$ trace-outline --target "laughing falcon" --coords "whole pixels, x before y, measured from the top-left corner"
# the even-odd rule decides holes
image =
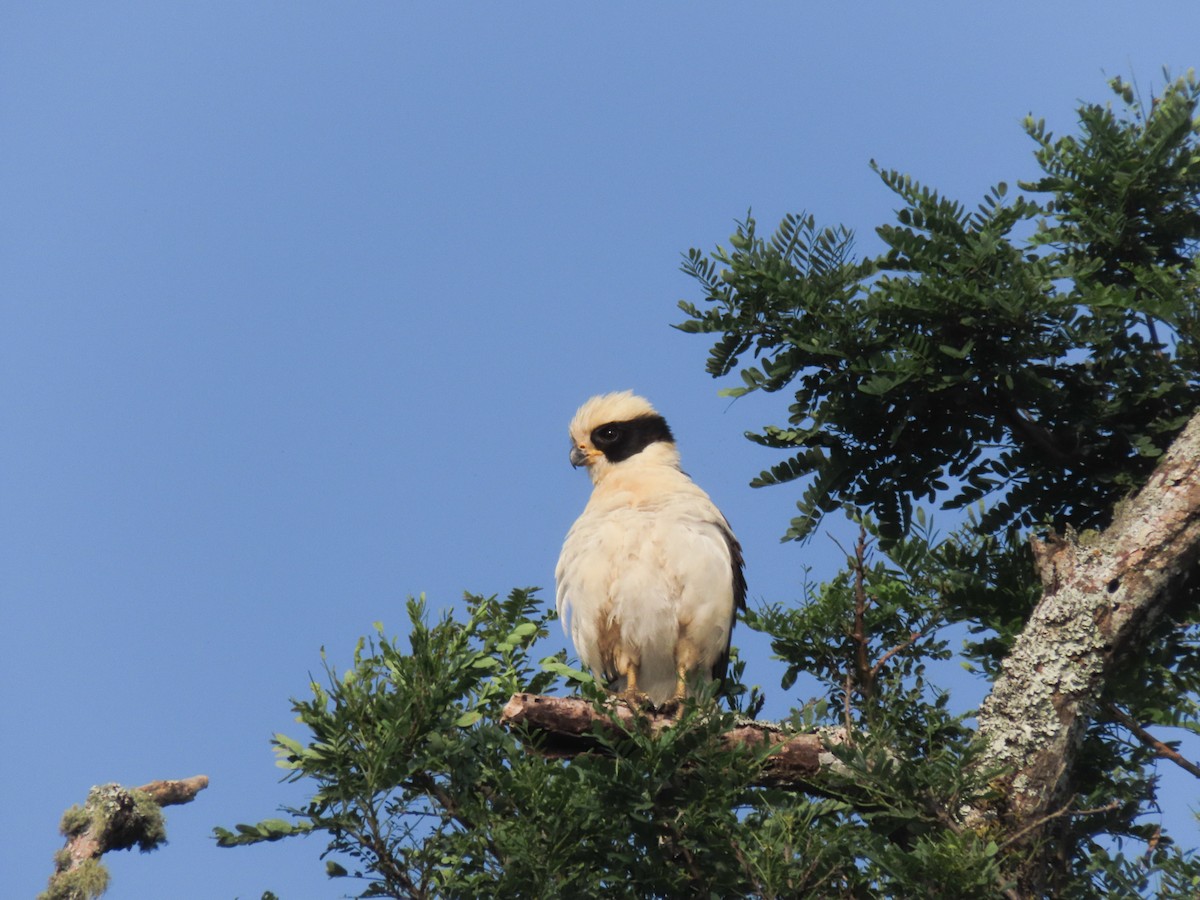
[[[742,550],[726,519],[704,492],[681,470],[679,454],[665,419],[644,399],[628,391],[592,397],[577,412],[569,426],[571,465],[586,467],[594,486],[586,508],[567,534],[556,569],[556,603],[559,616],[581,659],[612,691],[624,693],[626,699],[662,705],[681,701],[693,679],[721,679],[725,673],[736,610],[746,608]]]

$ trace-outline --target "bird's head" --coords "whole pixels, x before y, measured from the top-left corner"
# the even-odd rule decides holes
[[[578,409],[569,427],[571,444],[570,461],[573,466],[586,466],[593,483],[597,483],[615,467],[643,463],[678,466],[678,456],[671,431],[665,420],[647,400],[629,391],[593,396]]]

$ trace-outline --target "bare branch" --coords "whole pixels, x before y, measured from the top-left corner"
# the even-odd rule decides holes
[[[1058,463],[1065,464],[1073,461],[1072,454],[1063,448],[1053,434],[1040,424],[1030,419],[1024,411],[1016,407],[1009,398],[1005,397],[1005,401],[997,406],[996,410],[1005,423],[1009,426],[1009,433],[1019,442],[1032,445]]]
[[[1120,724],[1128,730],[1144,744],[1152,749],[1160,757],[1171,761],[1195,777],[1200,778],[1200,767],[1163,742],[1159,740],[1113,703],[1108,703],[1105,708]]]
[[[194,799],[198,792],[208,787],[209,779],[204,774],[185,779],[155,781],[135,789],[149,795],[160,807],[187,803]]]
[[[1095,815],[1113,811],[1121,807],[1120,801],[1115,801],[1098,808],[1079,810],[1071,810],[1074,800],[1072,800],[1057,811],[1038,818],[1010,836],[999,846],[1002,850],[1018,843],[1031,833],[1036,831],[1048,823],[1065,816],[1080,816]]]
[[[876,677],[878,673],[890,658],[912,645],[917,640],[922,636],[920,631],[915,631],[910,634],[909,638],[889,650],[880,657],[871,669],[872,678]]]
[[[876,670],[870,666],[868,653],[869,649],[865,620],[868,601],[865,582],[865,564],[867,533],[865,527],[861,525],[853,559],[854,581],[854,622],[851,636],[855,645],[854,672],[864,700],[871,700],[875,693],[874,675]]]

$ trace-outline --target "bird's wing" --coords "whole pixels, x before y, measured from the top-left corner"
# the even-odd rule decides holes
[[[727,522],[709,500],[698,511],[700,515],[687,521],[686,527],[677,530],[678,538],[669,555],[676,580],[681,585],[680,606],[681,621],[686,621],[688,634],[701,651],[703,660],[714,678],[722,678],[726,670],[731,637],[738,609],[745,609],[746,586],[741,549]]]

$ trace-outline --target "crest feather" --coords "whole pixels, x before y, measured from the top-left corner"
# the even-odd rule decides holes
[[[588,400],[579,408],[571,422],[569,429],[571,436],[578,439],[588,436],[596,428],[607,423],[629,421],[641,417],[657,415],[658,413],[648,400],[628,390],[594,396]]]

